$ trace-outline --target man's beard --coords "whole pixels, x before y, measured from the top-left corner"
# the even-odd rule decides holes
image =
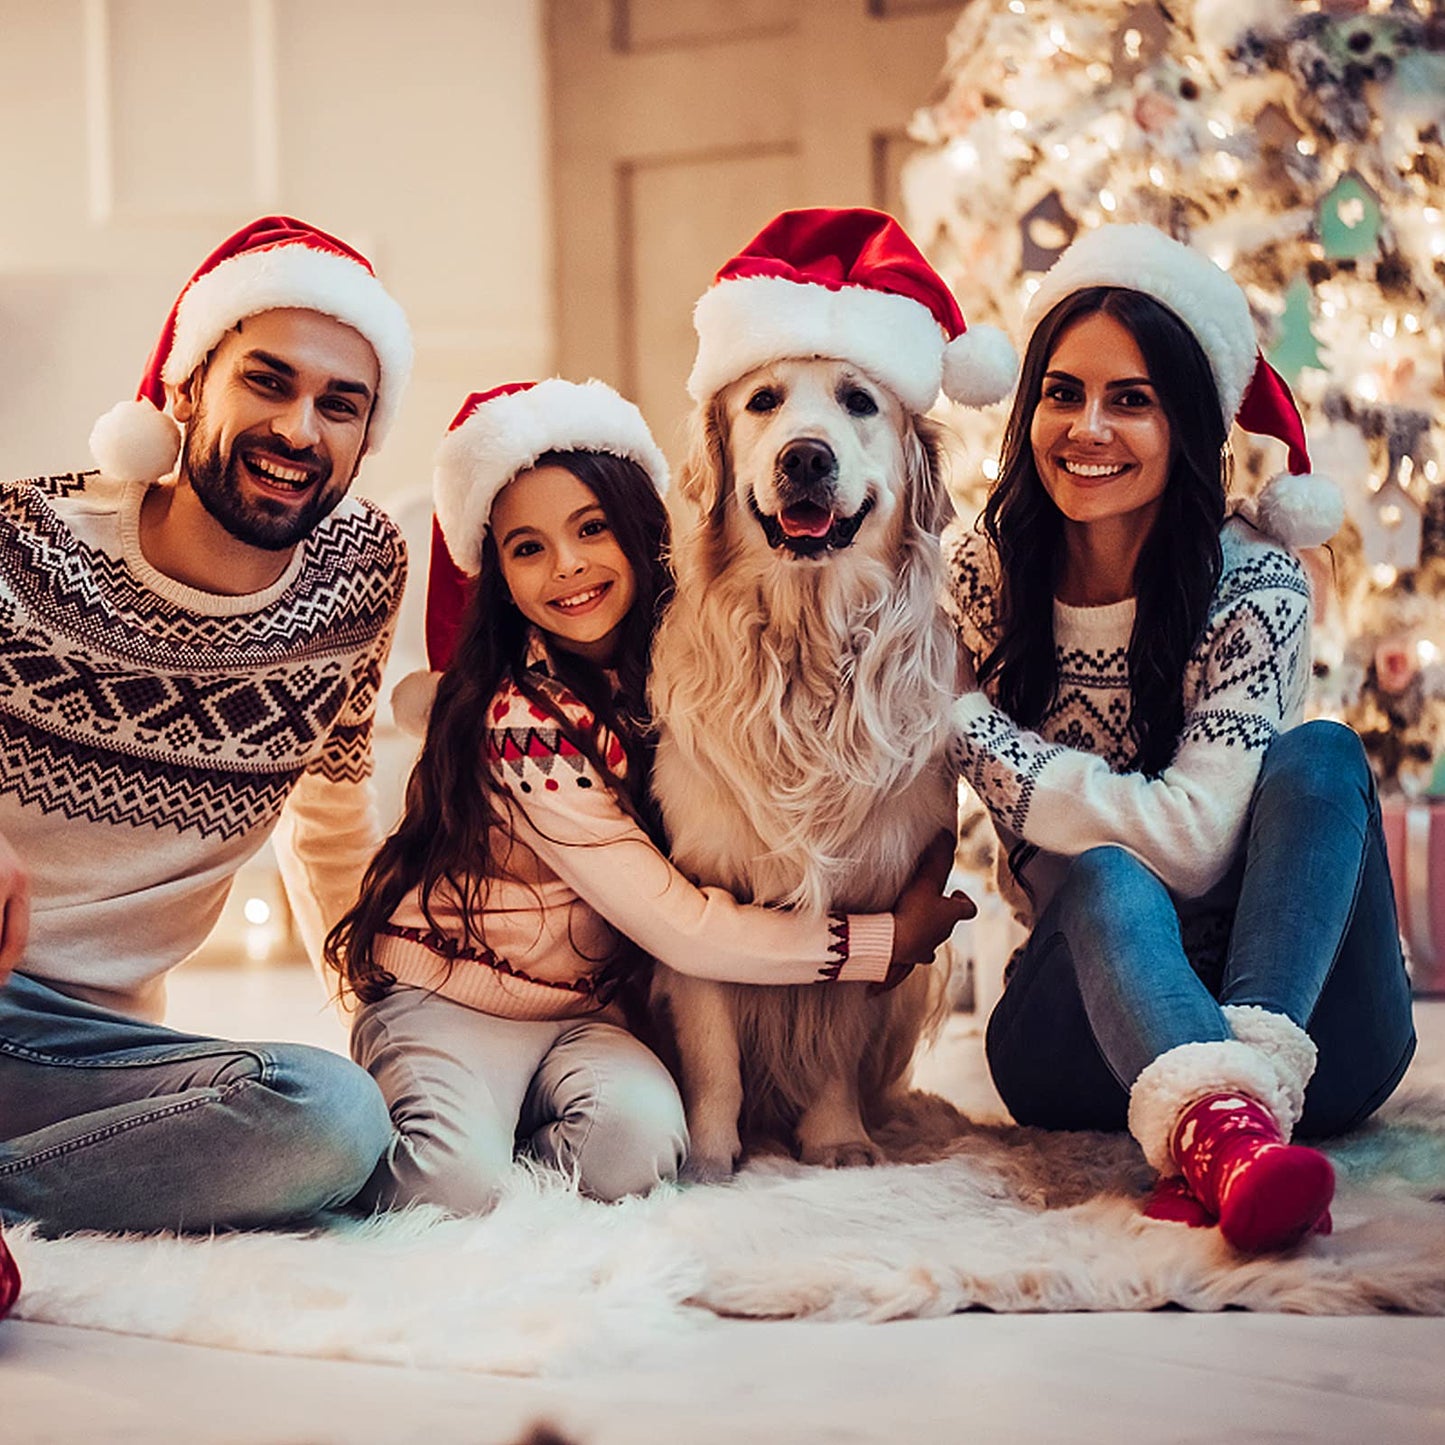
[[[199,412],[186,432],[183,456],[184,472],[207,513],[235,539],[263,551],[286,551],[310,534],[341,500],[345,491],[327,491],[331,476],[330,463],[311,449],[293,450],[272,435],[261,449],[280,460],[321,466],[322,471],[305,503],[293,508],[263,497],[248,502],[243,492],[241,452],[245,437],[232,444],[228,458],[222,458],[219,441],[208,442]]]

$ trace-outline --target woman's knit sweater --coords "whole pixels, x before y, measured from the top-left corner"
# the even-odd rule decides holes
[[[950,757],[986,805],[1000,840],[1000,888],[1025,923],[1038,916],[1058,886],[1069,860],[1095,845],[1119,845],[1138,857],[1180,897],[1200,897],[1222,878],[1237,852],[1264,752],[1275,735],[1300,722],[1309,671],[1309,586],[1296,558],[1240,521],[1231,519],[1222,530],[1223,567],[1203,630],[1185,668],[1184,723],[1176,754],[1157,778],[1130,769],[1128,650],[1136,606],[1132,599],[1098,608],[1053,604],[1059,694],[1036,732],[1015,725],[981,690],[963,695],[954,706]],[[987,538],[973,531],[954,534],[946,542],[949,588],[945,603],[975,661],[982,662],[997,641],[997,562]]]

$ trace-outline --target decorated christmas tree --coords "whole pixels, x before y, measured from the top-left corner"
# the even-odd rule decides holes
[[[1246,288],[1268,356],[1294,387],[1308,426],[1314,470],[1332,475],[1343,491],[1348,520],[1327,553],[1308,558],[1322,602],[1316,637],[1316,712],[1342,717],[1361,731],[1385,786],[1418,791],[1445,745],[1445,195],[1445,0],[971,0],[953,29],[940,90],[912,127],[923,146],[903,177],[908,225],[955,288],[969,317],[1014,328],[1037,279],[1076,234],[1104,222],[1145,220],[1206,251]],[[966,444],[955,470],[956,501],[964,515],[976,515],[995,469],[1003,416],[958,412],[953,419]],[[1235,434],[1233,487],[1243,501],[1283,464],[1283,448]]]

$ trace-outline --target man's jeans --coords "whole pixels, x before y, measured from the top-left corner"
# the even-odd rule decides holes
[[[45,1230],[199,1230],[279,1224],[348,1202],[363,1185],[389,1142],[392,1127],[380,1091],[365,1070],[328,1051],[297,1044],[241,1044],[183,1034],[89,1005],[17,973],[0,993],[0,1219],[35,1219]]]
[[[1411,1005],[1374,782],[1355,733],[1334,723],[1316,721],[1278,736],[1266,755],[1253,799],[1244,849],[1229,877],[1203,899],[1179,902],[1147,867],[1118,847],[1100,847],[1079,856],[1015,962],[987,1030],[987,1052],[993,1079],[1016,1121],[1052,1128],[1124,1129],[1129,1087],[1152,1058],[1179,1044],[1230,1038],[1221,1004],[1256,1005],[1285,1015],[1307,1030],[1319,1048],[1316,1073],[1307,1091],[1299,1134],[1316,1137],[1341,1132],[1365,1119],[1395,1089],[1415,1049]]]

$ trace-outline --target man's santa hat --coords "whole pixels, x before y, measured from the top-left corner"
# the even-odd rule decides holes
[[[265,311],[291,307],[319,312],[352,327],[371,345],[378,362],[380,380],[368,430],[368,450],[378,450],[391,428],[411,370],[413,353],[409,327],[401,307],[383,288],[365,257],[338,239],[297,219],[270,215],[253,222],[224,241],[199,267],[172,307],[133,401],[119,403],[97,421],[90,437],[91,452],[103,473],[119,480],[154,482],[175,469],[182,438],[180,426],[167,412],[166,385],[185,381],[237,323]]]
[[[667,464],[638,408],[600,380],[579,384],[556,377],[539,382],[510,383],[467,397],[437,452],[433,481],[434,513],[426,602],[425,630],[429,670],[404,677],[391,694],[397,724],[413,734],[423,732],[438,679],[451,660],[473,580],[480,570],[483,544],[496,498],[505,485],[547,453],[597,452],[630,459],[644,471],[660,495],[666,494],[669,477]]]
[[[968,406],[985,406],[1006,396],[1017,373],[1017,357],[1005,334],[993,326],[968,327],[954,296],[894,218],[882,212],[860,208],[792,210],[779,215],[721,269],[693,312],[699,345],[687,390],[700,403],[752,369],[781,359],[823,357],[851,362],[895,393],[910,410],[923,413],[934,405],[940,392]]]
[[[1025,327],[1029,336],[1055,306],[1077,292],[1098,286],[1142,291],[1170,310],[1191,331],[1210,364],[1226,425],[1233,421],[1246,431],[1285,442],[1288,471],[1273,478],[1260,493],[1257,516],[1262,529],[1292,547],[1318,546],[1332,537],[1344,521],[1344,503],[1334,482],[1311,472],[1304,426],[1288,385],[1260,353],[1248,301],[1238,284],[1210,259],[1149,225],[1102,225],[1077,240],[1046,273],[1025,312]]]

